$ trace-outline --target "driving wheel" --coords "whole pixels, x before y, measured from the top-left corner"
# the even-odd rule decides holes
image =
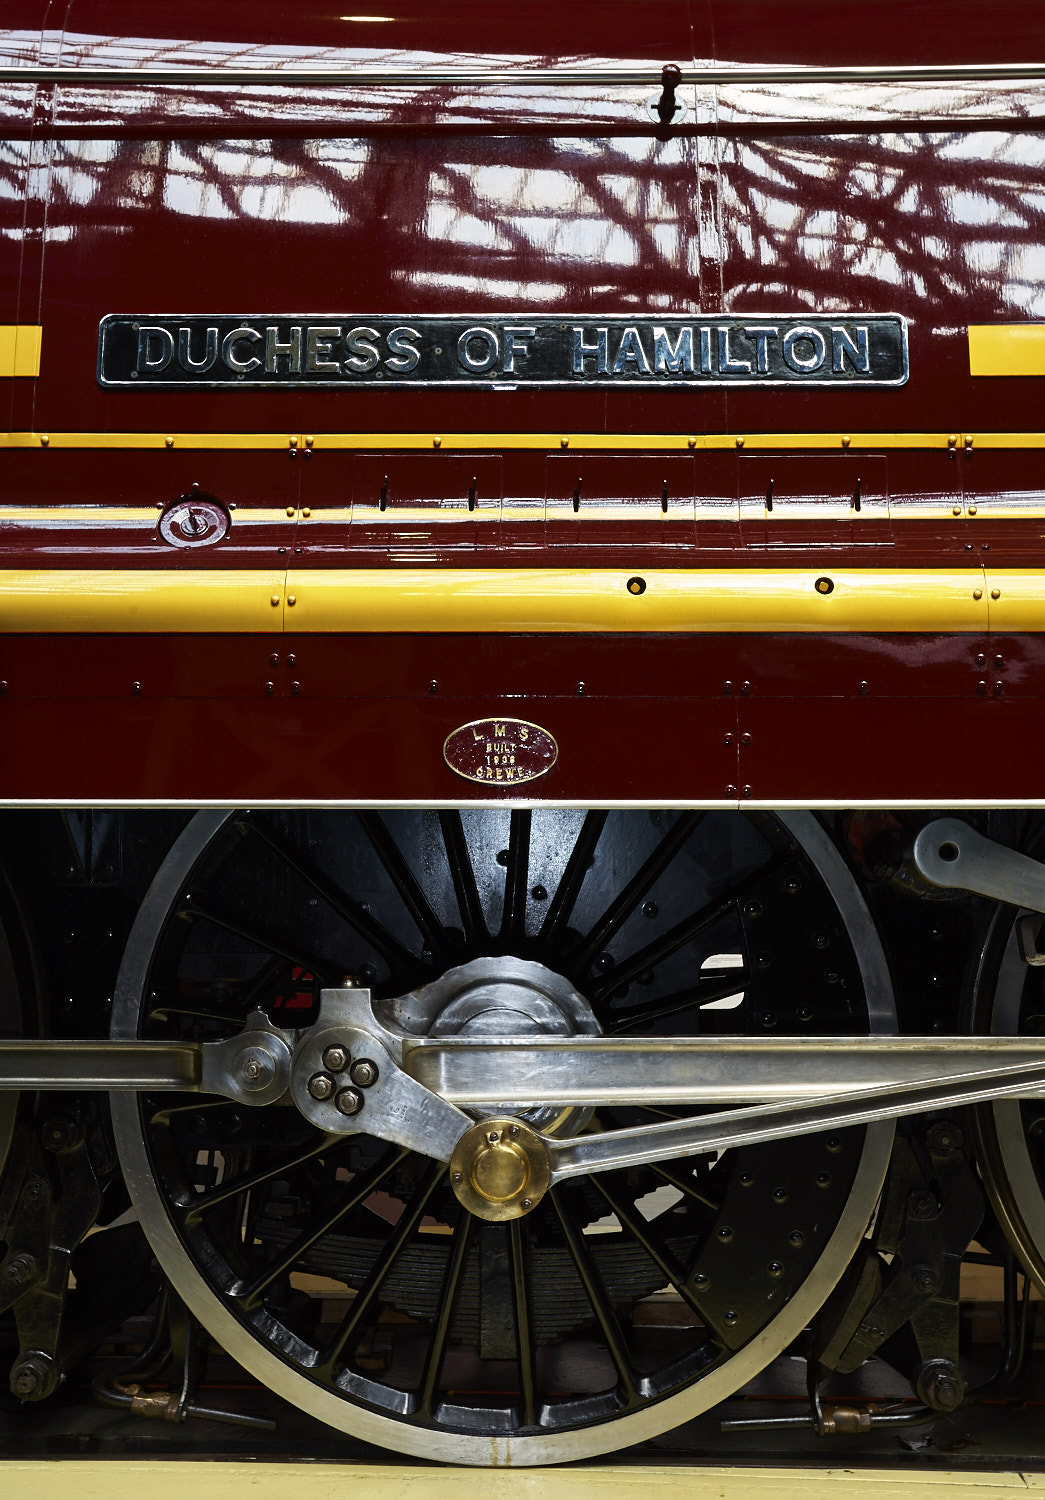
[[[591,1456],[657,1435],[724,1399],[787,1347],[831,1291],[865,1232],[887,1165],[893,1126],[884,1123],[580,1177],[553,1187],[532,1212],[504,1223],[473,1215],[452,1191],[447,1165],[366,1135],[324,1135],[287,1102],[257,1109],[202,1095],[113,1095],[120,1160],[140,1219],[169,1278],[199,1319],[236,1359],[282,1396],[336,1427],[407,1454],[475,1464],[536,1464]],[[198,814],[174,847],[142,906],[127,947],[114,1001],[114,1036],[210,1040],[234,1036],[258,1010],[281,1029],[306,1028],[317,1014],[320,989],[352,982],[369,987],[378,1013],[409,992],[427,997],[407,1018],[420,1034],[592,1036],[837,1035],[895,1028],[886,962],[860,893],[823,827],[811,814],[479,808],[459,811],[268,811]],[[694,1112],[658,1105],[653,1078],[649,1106],[533,1107],[518,1114],[534,1130],[573,1137]]]

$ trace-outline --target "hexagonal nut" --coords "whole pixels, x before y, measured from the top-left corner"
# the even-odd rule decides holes
[[[335,1086],[332,1078],[324,1073],[316,1073],[308,1080],[307,1089],[310,1096],[317,1101],[327,1101],[333,1096]]]
[[[26,1286],[38,1276],[38,1264],[36,1259],[31,1253],[23,1252],[12,1256],[3,1267],[3,1272],[6,1279],[16,1286]]]
[[[350,1076],[352,1083],[361,1088],[371,1087],[377,1081],[379,1074],[378,1066],[370,1059],[360,1058],[351,1065]]]
[[[55,1361],[48,1355],[39,1351],[33,1351],[15,1362],[10,1374],[10,1390],[22,1402],[42,1400],[51,1394],[60,1383],[61,1373]]]
[[[348,1067],[350,1060],[350,1054],[346,1048],[336,1045],[331,1045],[324,1050],[322,1060],[324,1067],[332,1073],[341,1073]]]
[[[354,1116],[362,1110],[364,1102],[362,1095],[354,1088],[346,1088],[339,1090],[335,1098],[335,1106],[340,1113],[346,1116]]]

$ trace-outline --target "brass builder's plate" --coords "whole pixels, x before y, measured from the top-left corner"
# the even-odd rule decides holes
[[[531,781],[550,771],[558,758],[558,746],[553,736],[538,725],[512,718],[492,718],[473,721],[454,730],[444,742],[443,752],[446,763],[456,774],[471,781],[486,784],[519,784]]]

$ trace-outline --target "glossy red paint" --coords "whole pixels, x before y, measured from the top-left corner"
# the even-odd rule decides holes
[[[1039,637],[989,639],[985,636],[661,638],[637,637],[431,637],[186,637],[181,639],[9,637],[3,645],[0,727],[6,748],[3,795],[18,799],[50,794],[66,800],[141,800],[418,798],[445,801],[511,797],[512,788],[467,784],[445,765],[441,749],[448,734],[473,720],[501,714],[541,725],[559,744],[559,761],[525,796],[539,800],[848,801],[858,785],[865,800],[1033,799],[1039,775],[1031,746],[1011,739],[1031,726],[1045,696],[1045,650]]]
[[[12,432],[285,434],[279,449],[15,449],[3,453],[0,567],[196,567],[461,565],[860,566],[1041,565],[1045,554],[1040,450],[965,451],[961,434],[1041,428],[1041,380],[970,378],[966,325],[1040,320],[1043,310],[1042,85],[685,87],[689,116],[662,142],[646,110],[664,63],[972,63],[1038,57],[1043,39],[1038,0],[1007,4],[1004,24],[971,0],[923,5],[707,0],[499,7],[393,0],[375,21],[347,17],[328,0],[285,7],[187,0],[162,12],[137,0],[11,1],[0,38],[3,61],[214,68],[215,88],[2,87],[0,117],[10,144],[0,166],[0,322],[43,324],[41,377],[0,381],[0,404]],[[499,710],[545,723],[564,747],[560,764],[533,789],[538,798],[719,798],[750,785],[753,799],[1041,797],[1045,789],[1027,738],[1045,678],[1037,636],[1004,644],[964,637],[480,640],[439,637],[295,642],[299,676],[285,678],[286,640],[7,637],[0,643],[5,751],[0,797],[471,797],[441,762],[442,739],[457,724]],[[744,313],[899,312],[910,322],[910,382],[898,389],[167,391],[102,390],[95,378],[98,320],[109,312],[289,312],[303,308],[356,318],[368,312]],[[347,89],[221,85],[228,66],[516,67],[558,59],[594,66],[649,64],[649,87]],[[500,433],[836,433],[838,451],[598,452],[512,449]],[[214,547],[174,553],[155,532],[160,508],[196,484],[234,508],[231,537]],[[292,456],[291,435],[330,432],[490,433],[489,451],[402,453],[393,445]],[[954,450],[840,444],[851,432],[956,434]],[[748,699],[724,698],[723,681],[752,682]],[[1010,666],[996,677],[974,664],[1001,654]],[[930,704],[911,743],[912,704]],[[44,523],[38,507],[77,508]]]

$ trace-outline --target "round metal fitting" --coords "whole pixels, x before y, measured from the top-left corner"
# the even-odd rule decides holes
[[[378,1067],[368,1059],[360,1059],[351,1065],[350,1074],[351,1082],[361,1088],[368,1088],[378,1080]]]
[[[307,1087],[309,1095],[316,1100],[323,1101],[330,1099],[334,1091],[334,1084],[332,1079],[324,1073],[316,1073],[309,1079]]]
[[[14,1255],[4,1267],[4,1277],[16,1286],[25,1286],[38,1275],[38,1264],[35,1257],[27,1252]]]
[[[236,1079],[245,1089],[253,1091],[265,1088],[273,1081],[276,1071],[274,1059],[264,1048],[257,1046],[248,1046],[238,1054],[233,1069]]]
[[[347,1068],[350,1060],[350,1054],[346,1049],[340,1046],[329,1046],[324,1051],[322,1060],[325,1067],[334,1073],[342,1072]]]
[[[353,1116],[362,1110],[364,1102],[362,1095],[354,1088],[345,1088],[338,1091],[334,1101],[336,1109],[344,1116]]]
[[[965,1385],[961,1373],[954,1363],[945,1359],[929,1360],[921,1369],[916,1379],[916,1393],[925,1404],[938,1411],[949,1412],[955,1410],[964,1401]]]
[[[458,1199],[472,1214],[488,1221],[501,1222],[522,1217],[539,1203],[550,1186],[550,1167],[547,1149],[541,1137],[522,1122],[508,1117],[482,1120],[464,1133],[455,1147],[450,1164],[451,1184]]]
[[[61,1379],[61,1373],[55,1360],[44,1352],[33,1350],[12,1365],[10,1377],[10,1391],[21,1401],[37,1401],[45,1399],[56,1389]]]

